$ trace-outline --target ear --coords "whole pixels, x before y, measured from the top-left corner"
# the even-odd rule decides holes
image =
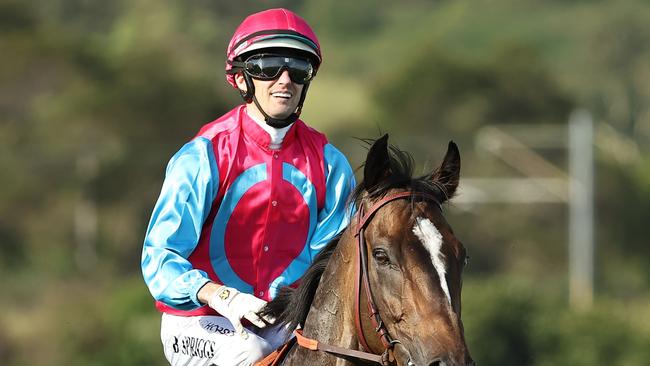
[[[461,166],[459,149],[453,141],[449,141],[448,148],[446,154],[440,166],[435,170],[431,176],[431,180],[444,189],[445,196],[445,201],[453,197],[459,184],[460,168]]]
[[[388,152],[388,135],[387,133],[373,143],[369,150],[364,167],[364,172],[363,185],[366,190],[373,187],[386,177],[390,175],[390,158]]]
[[[247,90],[247,86],[242,72],[236,72],[238,73],[234,74],[234,79],[237,86],[240,90],[246,92]]]

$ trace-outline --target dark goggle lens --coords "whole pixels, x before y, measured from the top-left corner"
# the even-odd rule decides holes
[[[245,71],[253,77],[262,80],[272,80],[278,78],[283,70],[287,70],[292,81],[299,84],[303,84],[311,80],[314,75],[314,69],[310,62],[304,59],[280,56],[255,55],[245,61]]]

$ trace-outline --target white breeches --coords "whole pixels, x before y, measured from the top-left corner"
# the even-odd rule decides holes
[[[261,330],[253,327],[246,328],[249,337],[245,339],[235,333],[231,324],[226,318],[219,316],[198,316],[186,317],[162,314],[161,335],[165,356],[172,366],[233,366],[237,365],[250,366],[286,342],[289,336],[284,327],[272,326]]]

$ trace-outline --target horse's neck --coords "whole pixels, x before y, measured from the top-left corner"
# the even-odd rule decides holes
[[[322,276],[303,329],[304,335],[320,342],[351,349],[359,348],[354,325],[354,286],[356,253],[353,238],[347,231],[341,238],[337,248],[330,259],[327,267]],[[296,357],[303,361],[310,360],[303,364],[333,365],[347,365],[344,360],[334,358],[323,353],[302,349],[297,351]]]
[[[354,321],[354,286],[356,253],[352,235],[348,231],[342,236],[336,249],[332,255],[327,267],[322,276],[307,318],[304,329],[306,335],[312,335],[322,342],[347,347],[351,346],[351,337],[355,336]]]

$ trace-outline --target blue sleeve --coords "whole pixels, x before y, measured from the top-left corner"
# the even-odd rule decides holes
[[[356,184],[353,172],[351,167],[345,156],[331,144],[327,144],[324,148],[324,153],[326,180],[326,193],[324,206],[318,214],[318,220],[315,231],[309,244],[313,257],[333,238],[347,227],[354,212],[353,204],[347,205],[351,194]]]
[[[211,141],[200,137],[188,143],[172,157],[168,165],[160,196],[154,208],[144,241],[141,264],[144,279],[154,298],[170,306],[183,310],[193,310],[202,305],[197,298],[197,291],[210,280],[205,272],[193,268],[188,259],[198,244],[203,224],[210,211],[213,200],[217,193],[219,176]]]

